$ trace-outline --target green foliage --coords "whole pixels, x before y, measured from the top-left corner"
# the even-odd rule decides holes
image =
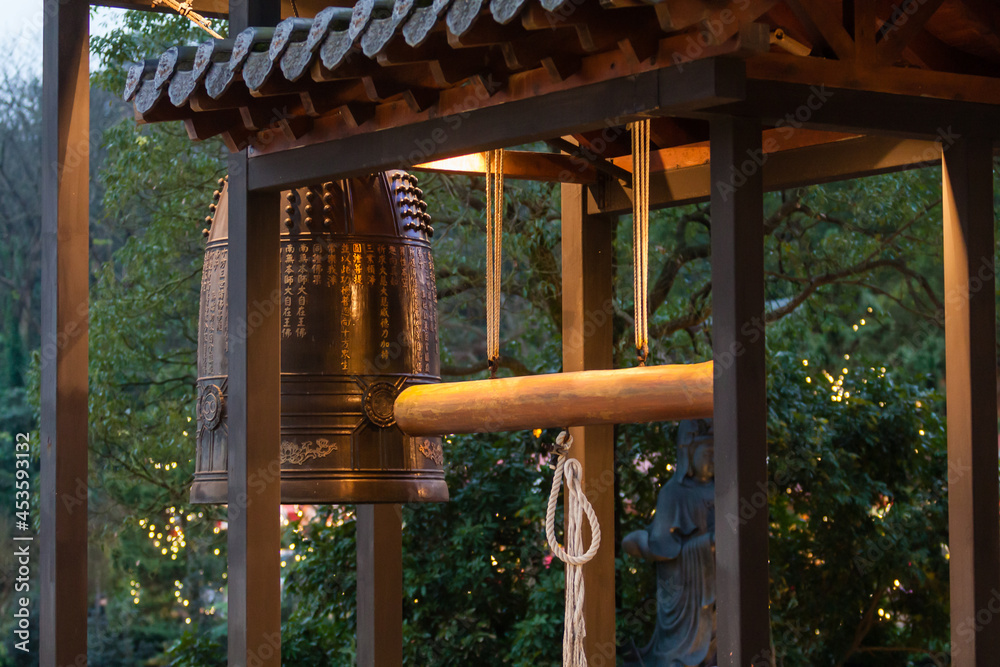
[[[538,441],[529,434],[501,434],[481,437],[457,436],[448,443],[447,477],[451,496],[451,503],[404,507],[404,661],[408,664],[449,665],[488,664],[534,665],[558,662],[561,630],[563,575],[560,565],[551,562],[541,529],[552,472],[538,454]],[[355,525],[351,511],[332,508],[302,527],[296,551],[303,551],[303,560],[289,562],[285,592],[296,607],[283,627],[283,657],[289,665],[310,665],[316,662],[297,661],[286,645],[299,646],[301,636],[333,658],[329,664],[346,664],[353,660],[355,620]]]
[[[896,373],[854,360],[846,373],[825,376],[788,353],[777,354],[769,372],[769,505],[771,532],[771,602],[776,652],[783,664],[905,666],[922,657],[921,651],[943,651],[948,643],[947,476],[942,397]],[[748,501],[738,517],[723,517],[728,521],[745,519],[760,508]],[[870,652],[871,647],[899,647],[896,652]]]
[[[774,491],[752,511],[770,512],[774,643],[780,665],[908,665],[948,646],[945,467],[941,398],[934,394],[942,373],[939,171],[929,169],[768,195],[766,257],[770,352],[769,472]],[[102,135],[99,203],[93,224],[99,244],[91,292],[91,555],[99,609],[92,619],[90,664],[169,664],[181,667],[223,664],[225,651],[225,508],[192,508],[185,502],[191,475],[197,311],[202,251],[201,222],[226,156],[218,141],[192,144],[177,124],[137,126],[128,117]],[[446,448],[450,504],[404,507],[404,654],[407,665],[555,664],[561,647],[563,565],[550,559],[541,525],[552,472],[539,456],[539,438],[526,433],[452,437]],[[316,518],[291,521],[284,536],[282,661],[288,665],[350,664],[355,654],[355,525],[352,508],[321,508]],[[561,369],[561,269],[558,189],[548,184],[509,181],[505,197],[502,339],[504,373],[554,372]],[[453,380],[484,373],[485,266],[482,180],[426,175],[421,182],[434,217],[444,374]],[[707,205],[653,212],[651,229],[652,349],[656,363],[697,361],[711,357],[710,230]],[[667,423],[616,427],[616,525],[603,528],[609,542],[647,524],[660,485],[671,475],[676,427]],[[91,44],[102,63],[93,84],[118,96],[124,83],[124,64],[177,43],[197,43],[204,36],[181,17],[127,12],[117,27]],[[619,645],[644,644],[655,621],[655,568],[620,554],[615,560]],[[615,298],[612,322],[617,366],[633,365],[631,228],[620,223],[615,236]],[[37,330],[13,331],[37,280],[26,265],[27,286],[1,300],[4,382],[19,388],[25,376],[25,351],[37,347]],[[34,422],[25,390],[2,387],[0,446]]]

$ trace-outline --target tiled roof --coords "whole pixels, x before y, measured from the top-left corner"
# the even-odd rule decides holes
[[[375,105],[402,100],[415,112],[434,106],[443,90],[472,85],[492,94],[523,72],[543,69],[551,81],[559,81],[579,72],[589,54],[617,52],[634,64],[656,58],[660,40],[669,35],[701,35],[706,12],[688,16],[639,0],[613,0],[605,4],[589,0],[361,0],[352,8],[326,7],[313,18],[287,18],[276,27],[250,27],[231,39],[209,40],[197,46],[177,46],[130,68],[124,98],[133,103],[138,120],[145,122],[194,118],[201,127],[191,130],[201,138],[243,126],[248,133],[230,132],[231,148],[239,148],[259,125],[254,112],[282,108],[282,129],[295,133],[309,128],[308,119],[339,111],[360,123],[373,115]],[[739,48],[739,21],[710,36],[716,52]],[[775,4],[775,0],[749,0],[743,20],[753,20]]]
[[[348,126],[358,127],[392,104],[411,113],[446,114],[452,107],[444,103],[450,91],[470,90],[489,98],[501,90],[512,96],[538,94],[575,78],[610,78],[713,55],[779,50],[835,57],[827,46],[809,43],[817,34],[801,23],[792,3],[775,0],[741,0],[727,3],[702,0],[384,0],[360,0],[352,7],[326,7],[313,18],[288,18],[275,27],[250,27],[233,38],[207,41],[197,46],[177,46],[130,68],[125,93],[141,123],[184,119],[193,139],[222,134],[233,151],[248,145],[260,131],[277,129],[295,139],[310,131],[316,119],[338,114]],[[967,35],[969,27],[949,9],[959,0],[945,0],[937,26],[946,26],[949,18]],[[899,62],[910,67],[936,68],[907,53]],[[994,55],[992,32],[973,45]],[[959,49],[941,43],[948,36],[937,34],[938,44],[956,53]],[[973,50],[960,44],[967,63]]]

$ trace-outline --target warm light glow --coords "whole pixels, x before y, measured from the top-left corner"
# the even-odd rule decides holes
[[[478,174],[484,174],[486,170],[485,153],[475,153],[467,155],[444,159],[416,165],[412,169],[435,171],[443,171],[453,173]]]

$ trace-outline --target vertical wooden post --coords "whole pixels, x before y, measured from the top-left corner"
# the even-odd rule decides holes
[[[757,120],[725,117],[712,120],[710,140],[712,190],[711,201],[711,250],[713,318],[715,473],[716,495],[716,545],[718,632],[718,662],[720,666],[742,667],[774,664],[769,653],[769,613],[766,409],[763,250],[763,201],[761,127]]]
[[[279,293],[279,202],[277,193],[248,193],[246,183],[246,151],[230,158],[229,169],[229,319],[229,394],[227,406],[229,417],[228,494],[228,623],[229,665],[244,667],[249,665],[280,666],[280,337],[277,301]]]
[[[248,192],[246,182],[246,151],[230,157],[229,168],[229,319],[229,359],[228,554],[228,626],[229,664],[238,667],[280,665],[280,391],[280,335],[277,300],[279,296],[279,194]]]
[[[228,660],[232,667],[275,667],[281,665],[280,574],[280,333],[277,302],[279,297],[280,211],[279,194],[250,192],[247,185],[248,158],[246,149],[229,160],[229,317],[230,375],[229,379],[228,536],[229,577]],[[230,34],[234,36],[248,26],[276,25],[280,18],[280,0],[243,0],[230,2]]]
[[[402,538],[401,505],[366,505],[357,505],[357,663],[359,667],[396,667],[402,665]]]
[[[998,511],[996,376],[996,327],[992,161],[990,141],[964,137],[943,153],[943,197],[948,469],[952,665],[956,667],[982,667],[995,664],[1000,653],[1000,535]]]
[[[89,4],[73,2],[46,5],[43,33],[42,220],[41,355],[41,408],[40,551],[40,629],[37,639],[42,667],[85,664],[87,653],[88,390],[89,212]],[[15,546],[35,552],[32,540],[17,541]]]
[[[561,189],[562,223],[562,284],[563,370],[570,371],[609,369],[613,363],[612,321],[613,317],[613,289],[612,274],[614,219],[588,215],[586,209],[586,192],[580,184],[562,184]],[[571,454],[582,463],[584,490],[597,515],[604,537],[596,556],[583,567],[585,591],[584,613],[586,626],[585,652],[590,667],[611,667],[615,664],[616,646],[615,638],[614,497],[614,447],[613,426],[587,426],[570,429],[574,442]],[[587,531],[584,544],[589,545],[591,537]]]
[[[853,24],[852,29],[855,45],[855,60],[859,67],[870,68],[876,63],[876,30],[877,26],[876,15],[876,5],[869,0],[853,0]]]

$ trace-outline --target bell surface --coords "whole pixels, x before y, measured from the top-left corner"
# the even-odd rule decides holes
[[[403,171],[392,171],[284,192],[274,223],[281,227],[280,298],[259,307],[259,317],[280,316],[281,354],[281,503],[396,503],[448,501],[440,437],[406,437],[395,423],[392,404],[406,386],[440,382],[435,273],[428,239],[433,232],[414,177]],[[228,200],[225,186],[218,197],[206,248],[201,293],[198,352],[197,453],[191,503],[227,503],[228,434],[226,404],[228,385]]]

